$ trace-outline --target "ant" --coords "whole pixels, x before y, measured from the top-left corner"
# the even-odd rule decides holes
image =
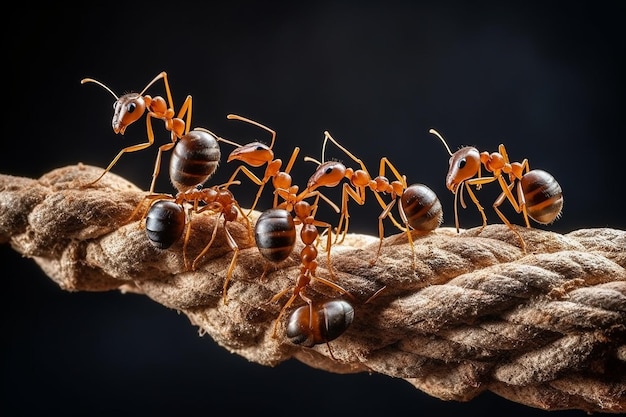
[[[146,111],[147,142],[125,147],[118,153],[101,175],[86,186],[93,185],[101,179],[106,173],[110,171],[124,153],[139,151],[150,147],[154,142],[154,134],[152,126],[152,118],[164,120],[166,130],[171,132],[171,143],[159,146],[149,193],[153,194],[156,180],[160,167],[162,152],[172,149],[178,139],[189,132],[191,120],[192,98],[189,94],[176,116],[166,71],[163,71],[150,81],[140,93],[128,93],[118,97],[111,89],[101,82],[91,78],[85,78],[81,80],[81,84],[94,83],[100,86],[110,93],[115,98],[112,125],[115,134],[124,134],[127,127],[141,118]],[[164,83],[167,96],[167,101],[161,96],[144,95],[148,88],[161,79]]]
[[[413,262],[415,266],[415,255],[411,228],[423,231],[431,231],[440,225],[442,217],[439,201],[434,193],[424,185],[416,185],[409,188],[406,179],[386,157],[381,158],[378,177],[372,178],[363,162],[334,139],[329,132],[325,130],[321,162],[309,157],[304,159],[318,163],[318,168],[308,181],[307,190],[313,190],[321,186],[336,187],[345,177],[349,182],[343,183],[342,188],[341,216],[336,231],[336,243],[340,234],[342,243],[348,231],[349,218],[348,203],[350,197],[360,205],[364,205],[367,187],[371,190],[383,210],[378,218],[378,225],[380,241],[376,256],[369,264],[375,264],[381,252],[384,235],[384,229],[383,220],[388,217],[399,230],[406,233],[413,255]],[[325,149],[329,140],[359,165],[359,169],[348,168],[340,161],[324,161]],[[395,219],[391,211],[399,196],[400,200],[399,212],[403,225]],[[391,170],[396,179],[391,182],[385,175],[387,168]],[[387,204],[379,194],[390,194],[392,200]],[[418,210],[414,204],[425,196],[431,199],[419,203],[422,207]],[[429,221],[418,221],[416,217],[429,216]],[[429,209],[424,213],[420,209],[425,207]],[[403,195],[409,189],[409,195]],[[409,206],[411,211],[406,212]],[[411,218],[410,224],[407,215]]]
[[[315,214],[320,198],[325,199],[339,214],[339,208],[333,203],[318,192],[314,192],[308,195],[297,196],[297,186],[292,186],[291,191],[278,189],[276,194],[282,194],[287,200],[279,207],[275,207],[265,210],[257,219],[255,225],[255,239],[256,245],[261,255],[269,261],[273,263],[279,263],[290,257],[296,242],[296,224],[303,224],[302,219],[294,219],[291,213],[293,210],[298,198],[303,199],[309,197],[316,196],[310,216],[314,218]],[[316,222],[318,226],[329,227],[328,223]],[[330,258],[328,261],[330,267]]]
[[[304,246],[300,253],[300,272],[294,286],[286,288],[273,296],[270,302],[276,302],[292,289],[292,294],[280,311],[274,325],[273,337],[277,336],[278,326],[282,317],[294,301],[299,297],[312,307],[314,301],[305,294],[305,290],[312,280],[316,280],[325,285],[343,294],[351,296],[349,292],[339,285],[328,279],[317,276],[316,272],[318,264],[317,259],[318,252],[316,246],[319,236],[318,226],[330,230],[331,224],[315,219],[315,215],[320,198],[324,199],[339,212],[339,208],[318,191],[309,191],[297,194],[297,186],[292,186],[289,190],[279,189],[274,191],[286,200],[274,208],[265,216],[261,215],[255,226],[257,244],[262,255],[270,260],[282,260],[289,256],[295,243],[295,225],[301,225],[300,238]],[[333,275],[330,265],[330,234],[328,234],[328,268],[332,276]],[[311,197],[315,197],[313,204],[305,200]]]
[[[227,271],[223,287],[223,296],[224,304],[228,304],[227,295],[227,289],[234,270],[239,252],[239,247],[227,227],[227,223],[236,221],[240,213],[250,229],[249,220],[235,199],[233,194],[226,188],[233,183],[227,183],[207,188],[196,188],[177,193],[176,198],[166,194],[159,195],[157,194],[146,197],[153,200],[145,214],[145,226],[147,237],[152,245],[161,249],[167,249],[180,238],[184,230],[183,251],[184,262],[186,270],[196,270],[198,264],[203,257],[211,247],[216,237],[219,222],[216,221],[209,241],[203,249],[194,259],[190,266],[187,257],[187,248],[191,233],[191,214],[199,214],[207,210],[223,217],[223,226],[228,246],[234,253]],[[190,204],[186,212],[184,208],[185,203]]]
[[[217,135],[204,128],[196,128],[181,137],[177,142],[171,155],[169,171],[171,182],[178,192],[175,197],[168,194],[151,194],[145,197],[146,200],[153,200],[143,217],[146,219],[146,233],[150,242],[158,248],[166,249],[179,239],[184,228],[183,257],[186,270],[195,270],[198,263],[210,248],[216,236],[219,221],[215,222],[210,241],[190,265],[187,256],[187,247],[190,236],[192,214],[198,214],[207,210],[222,216],[227,243],[234,253],[226,275],[223,295],[224,303],[227,304],[227,288],[236,264],[239,251],[238,245],[228,230],[227,223],[237,220],[239,213],[243,216],[248,228],[249,235],[251,235],[251,225],[249,219],[244,213],[228,186],[241,183],[238,181],[230,181],[221,185],[202,188],[202,186],[216,170],[221,156]],[[142,205],[140,202],[131,217],[132,219]],[[183,206],[186,202],[190,206],[186,212]]]
[[[507,199],[517,213],[523,213],[526,227],[530,228],[529,217],[540,224],[549,224],[559,218],[562,211],[563,199],[561,187],[551,174],[542,170],[530,170],[528,160],[524,158],[523,162],[510,162],[509,158],[504,145],[500,144],[497,153],[479,152],[477,148],[468,146],[464,147],[453,153],[444,139],[434,128],[428,131],[439,138],[450,155],[448,172],[446,176],[446,186],[455,196],[455,224],[458,233],[459,227],[457,204],[459,193],[462,207],[466,208],[462,192],[464,187],[482,216],[483,223],[480,231],[486,226],[487,220],[484,210],[470,186],[475,185],[477,190],[484,184],[497,181],[503,191],[493,203],[493,208],[502,221],[516,234],[525,253],[526,244],[520,233],[513,226],[498,207]],[[492,176],[483,177],[480,170],[483,166]],[[517,200],[512,192],[517,183]]]
[[[354,319],[354,308],[348,301],[341,299],[334,299],[325,302],[308,304],[301,306],[292,312],[289,317],[285,332],[288,339],[291,343],[307,347],[312,347],[316,345],[324,343],[327,345],[330,355],[334,358],[329,342],[333,341],[344,333],[352,323]]]
[[[269,146],[260,142],[252,142],[245,145],[240,145],[234,142],[221,138],[219,140],[237,147],[228,155],[227,162],[239,160],[253,167],[259,167],[266,164],[267,166],[262,180],[244,165],[239,165],[232,175],[230,181],[234,180],[239,171],[243,172],[246,176],[256,184],[259,188],[254,201],[248,213],[248,216],[254,210],[262,193],[266,183],[271,180],[275,189],[289,189],[292,185],[292,178],[290,172],[294,164],[300,149],[297,146],[293,151],[284,171],[281,171],[282,163],[282,159],[274,159],[273,147],[275,142],[276,132],[266,126],[245,117],[233,114],[228,114],[226,118],[246,122],[265,130],[269,132],[272,136],[271,142]],[[275,194],[273,207],[277,207],[277,194]]]

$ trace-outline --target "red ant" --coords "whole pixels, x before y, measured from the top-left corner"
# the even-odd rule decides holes
[[[175,198],[170,195],[151,195],[145,198],[153,200],[144,216],[146,220],[145,229],[150,242],[157,248],[166,249],[180,238],[184,229],[183,252],[184,265],[187,270],[196,270],[199,262],[211,247],[215,239],[219,222],[216,221],[209,241],[204,248],[194,259],[190,266],[187,257],[187,249],[191,232],[191,216],[206,211],[217,213],[224,219],[223,226],[227,244],[234,253],[227,271],[223,287],[223,296],[224,304],[227,304],[227,289],[234,270],[239,252],[239,247],[227,227],[227,223],[237,221],[238,213],[242,215],[250,229],[249,219],[244,213],[232,194],[225,186],[233,184],[228,183],[208,188],[194,189],[178,193]],[[191,204],[185,213],[184,206],[185,202]]]
[[[232,175],[229,181],[233,181],[239,172],[242,172],[259,187],[257,194],[253,203],[249,210],[248,215],[254,210],[266,184],[271,178],[274,189],[289,189],[292,185],[292,178],[290,172],[298,155],[300,148],[296,147],[292,153],[284,171],[281,171],[282,163],[282,159],[274,159],[273,147],[275,142],[276,135],[275,131],[257,122],[239,115],[229,114],[227,118],[246,122],[265,130],[269,132],[272,136],[271,142],[269,146],[263,143],[255,141],[244,145],[240,145],[234,142],[221,138],[219,140],[237,147],[228,155],[227,162],[239,160],[253,167],[258,167],[266,164],[267,166],[262,180],[244,165],[238,166]],[[277,199],[278,195],[274,193],[274,202],[273,207],[277,206]]]
[[[122,149],[99,177],[86,186],[92,185],[99,181],[106,173],[110,171],[124,153],[139,151],[147,148],[154,143],[154,134],[151,119],[156,118],[164,121],[166,130],[171,131],[171,143],[160,146],[158,152],[149,193],[153,195],[156,178],[159,172],[162,152],[172,149],[178,139],[189,132],[191,120],[192,97],[188,96],[176,116],[167,75],[165,71],[159,74],[139,93],[128,93],[119,97],[108,87],[101,82],[90,78],[81,79],[81,85],[89,82],[97,84],[113,95],[116,100],[114,104],[114,114],[112,120],[112,126],[115,133],[123,135],[127,127],[142,117],[147,109],[146,120],[148,142],[133,145]],[[144,95],[147,89],[160,79],[163,79],[167,96],[167,101],[161,96]]]
[[[324,131],[325,138],[322,148],[322,162],[317,161],[309,157],[304,159],[318,163],[318,168],[308,181],[307,190],[314,190],[321,186],[335,187],[345,178],[350,181],[342,184],[341,216],[336,231],[336,241],[341,236],[339,243],[343,242],[348,230],[349,219],[348,202],[350,197],[360,205],[365,204],[366,188],[371,190],[383,210],[378,218],[378,225],[380,242],[376,256],[369,264],[375,264],[381,252],[384,235],[384,229],[383,220],[388,217],[399,230],[406,233],[413,255],[413,262],[415,266],[415,255],[411,228],[426,231],[430,231],[438,227],[441,222],[442,216],[438,200],[432,191],[427,196],[431,199],[423,204],[430,208],[424,212],[416,209],[413,204],[416,198],[421,199],[424,194],[422,189],[426,186],[420,185],[420,190],[412,186],[410,195],[411,209],[408,213],[403,203],[409,202],[408,196],[402,201],[403,194],[409,189],[405,175],[401,175],[394,165],[385,157],[381,158],[378,177],[372,178],[363,162],[334,139],[329,132]],[[329,140],[359,165],[359,169],[350,168],[338,161],[324,161],[325,149]],[[391,212],[399,197],[401,200],[399,210],[403,225],[396,220]],[[390,181],[385,174],[388,167],[397,179]],[[392,197],[389,203],[384,202],[380,194],[388,194]],[[421,222],[416,220],[416,216],[429,216],[429,221]],[[411,217],[411,222],[407,219],[407,215]]]
[[[453,153],[442,136],[434,128],[428,131],[439,138],[450,155],[448,172],[446,178],[446,186],[455,196],[455,224],[458,233],[459,227],[457,204],[459,193],[462,207],[466,208],[462,193],[464,187],[482,216],[483,223],[481,230],[486,226],[487,220],[484,210],[470,186],[476,186],[477,191],[484,184],[497,181],[501,188],[502,192],[493,204],[493,208],[502,221],[516,234],[525,253],[527,245],[520,234],[498,208],[505,200],[509,201],[517,213],[522,213],[527,227],[530,228],[529,217],[541,224],[549,224],[556,220],[562,211],[563,199],[561,187],[551,174],[541,170],[530,170],[528,160],[524,158],[523,162],[510,162],[509,158],[504,145],[500,144],[497,152],[480,152],[474,147],[464,147]],[[481,167],[493,175],[484,177],[481,174]],[[517,183],[517,199],[511,192]]]
[[[299,275],[294,286],[283,290],[272,297],[271,302],[276,302],[292,289],[292,295],[283,306],[275,322],[273,336],[277,336],[278,323],[291,304],[299,297],[310,306],[314,305],[312,299],[305,295],[305,290],[312,280],[316,280],[323,284],[328,286],[341,293],[351,296],[349,292],[331,280],[317,276],[316,272],[318,264],[317,259],[318,252],[316,246],[319,236],[318,226],[330,230],[331,224],[314,219],[320,197],[326,201],[338,211],[340,210],[329,200],[318,191],[305,192],[297,194],[297,186],[292,186],[289,190],[281,189],[274,190],[285,200],[272,210],[284,210],[289,217],[294,212],[293,220],[295,234],[295,225],[301,224],[300,237],[304,246],[300,254],[301,263]],[[279,236],[275,234],[268,235],[268,246],[274,246],[281,250],[280,246],[285,243],[279,237],[285,234],[281,232]],[[332,275],[330,263],[330,234],[328,234],[328,269]],[[272,222],[279,220],[283,223],[282,219],[285,215],[273,216],[267,219]],[[315,203],[311,204],[305,199],[315,197]]]

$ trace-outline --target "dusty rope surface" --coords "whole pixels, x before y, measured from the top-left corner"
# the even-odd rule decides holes
[[[416,268],[409,261],[411,252],[403,233],[386,239],[381,257],[375,266],[368,265],[378,243],[377,237],[352,234],[342,245],[334,246],[331,261],[339,283],[356,297],[354,322],[342,336],[330,343],[334,359],[324,344],[309,349],[293,345],[281,336],[272,338],[272,325],[286,297],[278,303],[268,303],[273,295],[293,285],[299,269],[298,249],[278,267],[270,267],[261,281],[265,264],[242,221],[227,224],[241,251],[228,292],[229,304],[222,303],[222,282],[233,254],[219,225],[217,238],[197,271],[185,271],[182,258],[182,242],[163,252],[151,246],[138,220],[128,219],[146,193],[114,174],[108,174],[93,188],[80,188],[100,173],[102,169],[79,165],[54,170],[37,180],[0,174],[0,241],[33,260],[62,288],[69,291],[130,291],[144,294],[162,305],[186,313],[192,323],[226,349],[268,367],[293,357],[315,368],[337,373],[374,372],[404,379],[426,393],[445,400],[467,401],[487,389],[518,403],[549,410],[566,409],[618,413],[626,410],[626,231],[607,228],[574,231],[565,235],[533,229],[520,230],[530,249],[526,255],[520,251],[516,236],[503,225],[490,225],[480,233],[442,228],[425,235],[415,234]],[[194,216],[190,252],[195,255],[205,246],[216,217],[207,212]],[[308,292],[313,298],[336,297],[335,291],[317,283]],[[325,252],[320,251],[319,275],[328,278]],[[364,302],[382,286],[386,289],[369,303]]]

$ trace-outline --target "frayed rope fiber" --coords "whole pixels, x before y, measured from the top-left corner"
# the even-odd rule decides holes
[[[213,244],[195,270],[185,269],[180,241],[167,250],[156,249],[147,239],[139,216],[131,217],[147,193],[111,172],[90,188],[81,186],[101,173],[101,169],[80,164],[51,171],[39,179],[0,175],[0,241],[37,263],[64,291],[118,291],[144,294],[164,306],[184,313],[194,325],[225,349],[267,367],[295,357],[309,366],[335,373],[375,372],[403,379],[432,396],[446,400],[469,401],[486,389],[517,403],[548,410],[567,409],[616,413],[626,412],[626,231],[607,228],[577,230],[566,234],[518,227],[528,247],[525,254],[519,247],[519,241],[507,226],[500,224],[458,232],[443,226],[430,233],[413,232],[415,264],[405,232],[386,238],[376,264],[369,264],[378,247],[378,237],[350,233],[342,244],[333,245],[330,259],[336,282],[354,296],[354,321],[344,334],[329,343],[308,348],[290,343],[284,336],[284,323],[279,323],[278,337],[272,337],[274,322],[285,300],[269,302],[275,294],[294,285],[300,268],[299,247],[282,263],[270,266],[259,254],[247,224],[240,219],[226,224],[240,250],[227,294],[229,302],[224,304],[222,288],[233,254],[220,224]],[[207,212],[194,214],[187,252],[195,256],[206,246],[218,215]],[[341,296],[334,289],[313,281],[306,294],[317,301]],[[318,276],[329,277],[326,253],[320,248]],[[260,213],[251,213],[251,227]],[[299,298],[289,309],[304,304]]]

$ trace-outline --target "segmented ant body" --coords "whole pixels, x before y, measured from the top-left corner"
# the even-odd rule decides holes
[[[250,214],[255,208],[266,184],[271,180],[275,189],[290,189],[292,186],[292,179],[290,172],[296,159],[300,149],[296,146],[286,166],[284,171],[281,171],[282,163],[282,159],[274,159],[273,147],[275,142],[276,135],[275,131],[259,123],[247,118],[232,114],[228,114],[227,118],[246,122],[265,130],[269,132],[272,136],[271,142],[269,146],[260,142],[253,142],[243,145],[221,138],[219,140],[237,147],[228,156],[227,162],[238,160],[243,162],[252,167],[259,167],[263,165],[267,165],[263,178],[260,178],[244,165],[238,166],[231,176],[230,181],[233,181],[239,172],[243,173],[259,187],[257,194],[248,214]],[[278,195],[275,192],[273,207],[278,205],[277,199]]]
[[[170,158],[169,175],[171,183],[180,193],[202,185],[214,174],[218,167],[221,156],[221,153],[217,136],[211,132],[203,128],[196,128],[181,137],[175,145]]]
[[[194,259],[190,265],[187,254],[187,248],[191,233],[192,216],[207,211],[219,214],[223,219],[223,227],[227,243],[233,253],[223,286],[223,300],[227,305],[227,289],[234,270],[239,252],[239,248],[236,241],[228,230],[227,223],[236,221],[240,213],[250,227],[249,220],[242,210],[231,191],[226,187],[229,183],[208,188],[192,189],[178,193],[175,198],[169,195],[151,195],[145,198],[154,200],[145,214],[146,222],[145,226],[148,239],[157,248],[166,249],[183,236],[183,259],[187,270],[196,270],[200,261],[211,247],[216,237],[219,220],[215,221],[210,239],[201,252]]]
[[[269,214],[266,221],[279,224],[280,233],[272,233],[264,236],[268,239],[262,246],[261,254],[265,256],[268,260],[272,260],[274,253],[271,249],[277,249],[281,256],[276,255],[275,259],[283,259],[287,257],[293,248],[292,243],[296,225],[301,225],[300,238],[304,246],[300,253],[300,272],[294,286],[285,289],[273,296],[270,302],[276,302],[291,290],[292,294],[281,309],[274,326],[273,337],[277,336],[278,325],[286,311],[298,297],[305,301],[311,307],[314,301],[305,294],[305,289],[310,285],[311,281],[315,280],[343,294],[350,295],[344,288],[332,281],[318,276],[317,271],[318,263],[317,259],[318,251],[316,247],[319,235],[318,226],[330,230],[331,224],[318,220],[314,217],[319,199],[325,197],[316,191],[304,194],[296,194],[293,185],[291,190],[278,189],[274,192],[279,193],[285,200]],[[294,231],[291,230],[291,223],[288,219],[293,211]],[[259,243],[259,226],[255,226],[257,239]],[[328,269],[332,275],[329,250]],[[305,199],[315,197],[314,203],[311,204]],[[328,234],[328,247],[330,247],[330,234]],[[271,229],[262,223],[264,229]],[[283,240],[283,234],[287,236],[287,240]],[[331,201],[327,200],[328,204],[334,205]],[[289,230],[283,233],[282,229]]]
[[[274,170],[274,177],[265,177],[264,181],[267,182],[267,178],[274,178],[274,203],[272,208],[262,212],[255,224],[255,238],[257,246],[262,256],[273,263],[278,263],[288,258],[295,246],[296,236],[295,228],[296,224],[304,224],[311,221],[316,226],[330,228],[330,224],[314,220],[320,199],[324,200],[339,214],[339,208],[330,200],[318,191],[309,191],[298,194],[299,189],[298,185],[291,185],[292,181],[289,173],[300,148],[295,148],[286,171],[281,172]],[[314,196],[315,200],[312,205],[305,200]],[[332,275],[330,261],[330,249],[328,253],[328,265]],[[279,195],[284,200],[278,204]],[[277,166],[281,166],[278,158],[272,162],[278,161]],[[300,215],[308,210],[310,214]],[[229,180],[234,181],[235,175]],[[244,168],[244,172],[248,171],[245,167],[239,166]],[[326,247],[331,248],[329,243]]]
[[[401,175],[394,165],[385,157],[380,159],[379,175],[373,179],[362,161],[335,140],[328,131],[324,131],[325,137],[322,149],[322,159],[321,163],[309,157],[305,158],[318,163],[318,169],[310,178],[307,184],[307,190],[314,190],[320,187],[334,187],[339,185],[344,178],[349,181],[343,183],[342,188],[341,216],[336,231],[336,240],[341,235],[339,243],[343,242],[348,230],[350,216],[348,210],[348,204],[350,197],[359,205],[365,205],[366,190],[370,189],[383,210],[378,218],[378,225],[380,242],[376,256],[370,263],[375,264],[381,252],[384,236],[384,227],[383,220],[388,217],[400,231],[405,232],[414,255],[413,240],[411,230],[430,231],[435,229],[441,224],[442,216],[441,206],[435,193],[423,184],[418,184],[408,187],[405,175]],[[356,169],[346,167],[341,161],[324,161],[326,144],[329,140],[360,166]],[[403,224],[399,223],[390,212],[400,198],[399,214]],[[382,199],[381,194],[390,194],[391,200],[388,204]],[[396,180],[390,180],[386,175],[387,168],[394,174]],[[408,191],[408,196],[403,195]]]
[[[224,303],[227,303],[227,288],[235,267],[239,251],[239,247],[227,227],[227,223],[236,221],[240,213],[247,224],[249,235],[251,235],[251,224],[228,187],[241,181],[230,181],[221,185],[202,188],[203,184],[212,176],[218,166],[221,153],[217,136],[205,128],[197,128],[182,136],[177,142],[171,155],[169,171],[170,180],[178,192],[175,197],[168,194],[150,194],[144,198],[152,201],[144,216],[146,220],[145,226],[148,239],[155,246],[162,249],[168,248],[184,235],[183,250],[184,265],[187,270],[195,270],[202,258],[211,247],[216,237],[219,221],[216,220],[209,242],[190,264],[188,260],[187,249],[191,232],[192,216],[206,211],[217,214],[223,218],[223,226],[227,244],[234,253],[226,275],[223,290]],[[142,205],[140,202],[133,216]]]
[[[541,224],[549,224],[559,218],[562,211],[563,201],[562,190],[559,184],[552,175],[542,170],[530,170],[528,160],[524,158],[523,162],[510,162],[509,158],[504,145],[500,143],[498,153],[480,152],[474,147],[464,147],[453,153],[442,136],[434,129],[430,129],[430,133],[438,137],[444,145],[450,156],[449,163],[449,168],[446,178],[446,186],[455,196],[455,224],[458,232],[459,228],[458,212],[457,208],[459,193],[462,207],[466,207],[462,194],[464,187],[481,214],[483,223],[481,230],[487,225],[487,219],[484,210],[471,187],[475,186],[478,190],[483,184],[498,182],[502,191],[493,204],[493,209],[504,223],[516,234],[521,244],[522,249],[526,252],[526,243],[520,234],[500,210],[499,206],[506,200],[511,204],[516,212],[523,214],[526,226],[530,229],[529,217]],[[492,176],[482,176],[480,171],[483,167]],[[516,186],[517,199],[512,193]]]
[[[160,249],[167,249],[180,239],[183,234],[187,220],[187,214],[183,205],[176,201],[174,197],[169,198],[163,195],[162,198],[154,201],[150,206],[145,216],[145,232],[151,244]],[[186,244],[183,250],[185,266],[187,266],[186,251]]]
[[[161,119],[165,124],[165,129],[171,133],[171,142],[159,147],[153,173],[153,177],[150,187],[150,194],[154,194],[154,187],[160,168],[162,153],[171,149],[182,136],[189,133],[191,120],[192,97],[188,95],[177,115],[175,112],[170,88],[166,72],[161,72],[139,93],[128,93],[118,97],[111,89],[101,82],[90,78],[81,79],[81,84],[90,83],[95,83],[107,90],[115,98],[112,125],[115,134],[124,134],[127,127],[146,114],[147,142],[125,147],[118,153],[99,177],[87,185],[92,185],[99,181],[106,173],[110,171],[124,153],[134,152],[149,148],[154,142],[154,133],[152,125],[152,118]],[[160,79],[163,79],[167,97],[167,101],[161,96],[144,95],[147,89]]]
[[[431,231],[440,226],[443,220],[443,212],[441,203],[434,191],[424,184],[416,183],[407,187],[403,192],[400,200],[401,208],[401,213],[403,213],[407,223],[412,229],[420,231]]]
[[[289,257],[292,252],[296,242],[296,225],[290,212],[282,208],[273,208],[264,211],[258,218],[255,224],[255,239],[257,248],[263,257],[273,263],[278,263],[283,261]]]
[[[316,345],[325,343],[329,350],[330,354],[334,357],[330,348],[329,342],[333,341],[344,333],[352,323],[354,319],[354,308],[350,303],[342,299],[334,299],[319,303],[306,304],[293,311],[289,316],[285,332],[286,336],[291,343],[307,347],[312,347]]]

